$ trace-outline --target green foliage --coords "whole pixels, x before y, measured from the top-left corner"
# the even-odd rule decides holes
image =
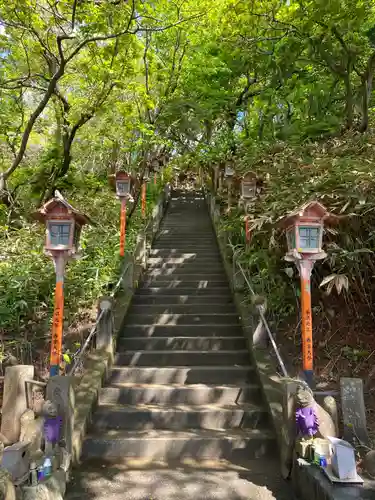
[[[334,292],[344,295],[349,302],[368,305],[370,312],[375,298],[372,277],[375,269],[373,261],[375,197],[374,158],[375,139],[373,135],[347,134],[346,136],[321,143],[305,143],[301,145],[292,145],[285,143],[271,146],[242,144],[237,165],[237,172],[249,170],[255,171],[264,182],[263,188],[250,208],[250,225],[252,236],[250,245],[246,248],[243,214],[235,208],[230,213],[222,215],[222,230],[229,232],[239,258],[248,271],[256,293],[267,295],[275,321],[284,320],[295,308],[299,286],[297,273],[283,259],[286,249],[285,235],[277,228],[277,220],[313,198],[321,201],[329,210],[341,217],[339,227],[326,227],[324,238],[327,254],[326,260],[316,263],[313,278],[314,285],[323,289],[327,295]]]
[[[104,184],[91,175],[77,182],[78,186],[69,198],[72,204],[89,214],[94,224],[84,228],[81,238],[81,258],[69,262],[66,272],[65,289],[65,313],[66,319],[72,318],[76,313],[90,309],[100,295],[105,293],[109,285],[117,280],[121,262],[119,255],[119,204],[114,195]],[[51,259],[43,254],[44,230],[39,224],[24,221],[22,229],[10,231],[0,241],[0,303],[1,333],[16,335],[17,331],[30,331],[44,324],[44,329],[48,330],[53,310],[54,270]],[[137,234],[145,224],[138,207],[127,228],[126,241],[126,251],[130,252],[135,248]],[[147,200],[148,214],[151,212],[161,188],[160,184],[156,186],[149,186]]]

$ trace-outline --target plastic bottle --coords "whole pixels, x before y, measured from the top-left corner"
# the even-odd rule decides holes
[[[44,477],[44,472],[43,465],[40,465],[37,469],[37,476],[38,482],[39,482],[43,481]]]
[[[46,457],[43,463],[43,465],[44,477],[47,478],[51,476],[52,472],[52,463],[50,458],[48,457]]]
[[[38,476],[37,467],[35,462],[31,462],[30,464],[29,477],[29,481],[31,486],[36,486],[38,483]]]

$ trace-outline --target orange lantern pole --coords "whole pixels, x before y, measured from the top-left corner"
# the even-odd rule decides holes
[[[279,227],[283,228],[286,232],[288,247],[288,251],[285,257],[286,261],[294,263],[299,271],[301,286],[301,313],[302,357],[304,377],[309,386],[313,387],[314,382],[313,361],[313,340],[312,321],[311,298],[311,276],[314,264],[318,260],[324,259],[327,255],[322,249],[322,242],[324,223],[328,222],[331,224],[339,221],[339,217],[329,213],[325,207],[317,201],[311,201],[281,219],[279,223]]]
[[[59,375],[62,355],[64,317],[64,276],[66,263],[72,258],[76,256],[79,250],[79,241],[81,230],[83,225],[89,223],[89,218],[85,215],[77,210],[64,199],[60,193],[56,191],[55,196],[34,213],[33,217],[46,226],[45,253],[52,258],[54,263],[56,276],[56,281],[54,303],[54,310],[52,326],[52,334],[50,354],[50,377]]]
[[[126,234],[126,198],[122,197],[124,198],[121,198],[121,203],[120,224],[120,255],[122,258],[125,254]]]
[[[141,211],[142,209],[142,217],[145,218],[146,216],[146,182],[143,182],[142,187],[142,196],[141,200],[142,204]]]
[[[245,216],[245,231],[246,243],[248,244],[250,243],[250,239],[251,233],[250,235],[249,220],[249,215]]]
[[[154,176],[154,185],[158,184],[157,183],[157,174],[155,171]]]
[[[50,377],[59,375],[60,364],[62,357],[63,330],[64,314],[64,276],[66,259],[64,255],[57,255],[54,260],[56,275],[56,281],[54,303],[54,310],[52,328],[52,335],[50,355]]]
[[[302,333],[302,347],[303,369],[306,381],[311,388],[313,381],[313,343],[312,322],[311,299],[311,273],[314,265],[314,261],[308,260],[303,260],[299,262],[299,269],[301,284],[301,311]]]

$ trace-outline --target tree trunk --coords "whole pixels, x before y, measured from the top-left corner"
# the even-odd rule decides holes
[[[370,57],[368,61],[367,68],[366,72],[362,76],[362,117],[359,129],[362,133],[366,131],[368,127],[369,123],[369,112],[370,102],[373,85],[373,77],[375,61],[375,51]]]
[[[345,74],[344,78],[344,82],[346,90],[346,103],[345,107],[346,121],[346,129],[351,129],[353,126],[353,94],[350,79],[350,73],[349,71]]]
[[[362,82],[362,113],[361,122],[359,128],[359,132],[363,133],[367,130],[369,122],[369,103],[370,99],[371,89],[369,89],[367,78],[364,78]]]

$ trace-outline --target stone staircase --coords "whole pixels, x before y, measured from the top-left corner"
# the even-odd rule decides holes
[[[75,472],[67,494],[68,499],[149,500],[251,499],[270,500],[291,500],[293,496],[289,487],[279,476],[277,445],[266,409],[262,402],[260,387],[254,368],[249,363],[249,356],[239,319],[230,291],[205,203],[201,195],[194,193],[174,195],[149,260],[149,266],[143,282],[136,293],[120,336],[114,365],[106,385],[101,392],[97,409],[94,414],[91,429],[84,442],[81,468]]]

